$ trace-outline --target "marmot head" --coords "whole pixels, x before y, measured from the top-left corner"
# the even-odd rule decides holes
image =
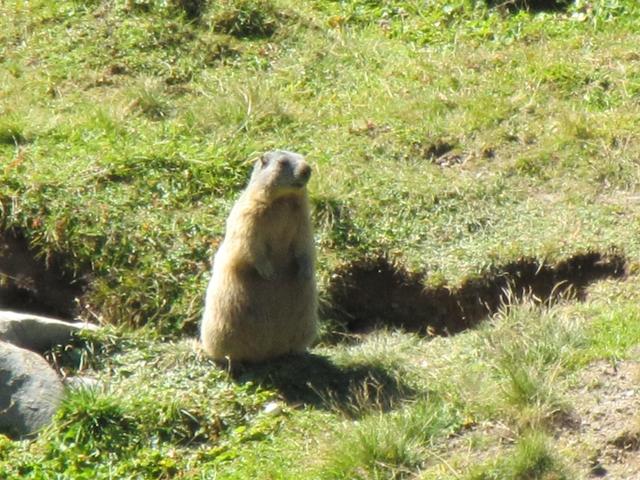
[[[302,155],[296,153],[283,150],[275,150],[262,155],[255,165],[250,180],[251,185],[260,185],[266,193],[272,196],[277,196],[303,193],[311,175],[311,169],[304,159]]]

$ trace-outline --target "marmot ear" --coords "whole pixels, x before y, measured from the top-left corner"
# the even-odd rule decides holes
[[[269,157],[267,153],[265,153],[259,157],[261,167],[265,167],[269,162]]]

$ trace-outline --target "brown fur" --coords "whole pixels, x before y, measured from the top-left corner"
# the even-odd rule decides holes
[[[301,155],[284,151],[266,153],[256,164],[248,186],[234,206],[227,221],[225,237],[214,259],[212,276],[207,290],[204,313],[201,326],[201,339],[205,352],[214,359],[255,362],[267,360],[287,353],[304,351],[315,338],[317,319],[317,299],[314,272],[315,254],[306,186],[311,170]]]

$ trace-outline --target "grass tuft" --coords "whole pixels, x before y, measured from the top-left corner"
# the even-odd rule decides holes
[[[537,432],[531,432],[523,435],[516,443],[512,451],[505,454],[496,461],[490,462],[486,465],[476,469],[463,478],[470,480],[526,480],[530,479],[549,480],[561,480],[571,478],[566,474],[566,469],[551,446],[550,439],[544,434]]]
[[[168,117],[171,113],[171,107],[161,86],[156,82],[150,79],[144,79],[130,92],[131,100],[129,104],[129,110],[137,111],[152,120],[162,120]]]
[[[332,479],[406,478],[419,469],[425,460],[425,451],[434,440],[452,433],[459,425],[460,421],[454,411],[440,400],[432,396],[407,405],[398,411],[385,415],[375,414],[366,418],[339,438],[331,447],[318,477]]]
[[[102,393],[94,389],[80,389],[70,391],[57,414],[57,418],[59,422],[62,442],[72,445],[88,453],[94,452],[101,449],[125,449],[130,448],[129,441],[130,436],[136,429],[135,419],[123,406],[120,400],[112,395]]]
[[[562,382],[562,375],[566,373],[573,351],[585,343],[584,333],[575,321],[564,317],[556,310],[549,310],[526,303],[520,306],[507,307],[496,316],[497,328],[486,337],[487,350],[495,377],[503,394],[501,400],[521,428],[543,427],[555,418],[563,417],[569,414],[569,406],[559,393],[558,385]]]
[[[26,130],[27,132],[27,125],[24,119],[14,114],[5,114],[0,116],[0,145],[13,145],[17,146],[26,143],[28,140]]]
[[[233,2],[223,2],[221,10],[216,10],[210,20],[211,26],[215,31],[233,36],[239,38],[264,38],[271,37],[277,30],[280,23],[280,16],[276,7],[270,0],[241,0]]]

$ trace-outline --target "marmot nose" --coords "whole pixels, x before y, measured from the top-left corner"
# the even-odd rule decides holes
[[[299,176],[306,181],[310,178],[311,174],[311,169],[309,165],[305,164],[304,164],[299,167]]]

